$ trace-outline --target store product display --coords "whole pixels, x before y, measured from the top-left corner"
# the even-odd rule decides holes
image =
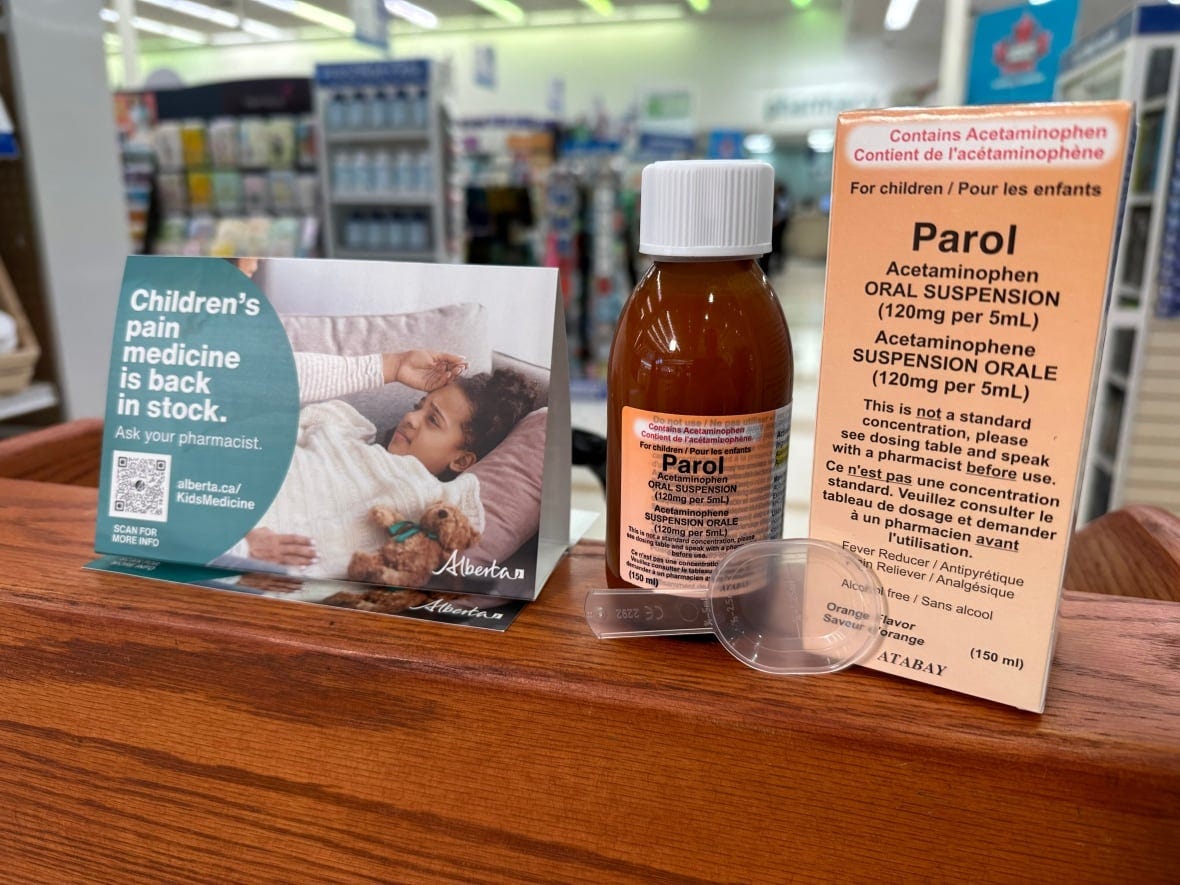
[[[360,131],[373,130],[426,129],[429,115],[429,92],[423,83],[408,83],[400,86],[393,82],[378,85],[336,89],[326,96],[325,123],[330,131]]]
[[[653,262],[619,312],[607,365],[605,589],[589,593],[587,621],[599,637],[715,632],[730,651],[752,667],[778,673],[831,672],[855,662],[1033,710],[1041,703],[1053,632],[1052,615],[1073,491],[1084,383],[1092,374],[1092,336],[1101,308],[1095,268],[1059,287],[1096,298],[1069,305],[1070,326],[1049,340],[1048,333],[1065,313],[1050,277],[1029,211],[1058,199],[1096,222],[1083,240],[1099,256],[1111,235],[1108,214],[1120,195],[1125,108],[1111,104],[948,110],[912,119],[902,114],[844,114],[833,188],[835,206],[857,205],[856,225],[836,209],[832,253],[863,243],[829,277],[843,282],[826,306],[825,366],[838,366],[839,392],[821,389],[812,539],[781,539],[792,408],[793,354],[782,306],[756,261],[771,247],[774,171],[767,163],[735,160],[656,161],[643,169],[638,251]],[[323,66],[317,73],[317,96],[328,149],[320,164],[335,246],[355,257],[427,258],[443,235],[435,192],[444,161],[431,99],[429,65],[393,63],[375,66]],[[159,155],[179,165],[163,189],[202,215],[185,234],[244,242],[261,235],[248,220],[206,218],[212,211],[299,206],[299,130],[294,121],[244,119],[180,120],[158,127]],[[578,268],[601,294],[610,291],[619,268],[612,260],[620,181],[605,174],[582,181],[594,242]],[[1068,427],[1043,441],[1028,403],[1050,389]],[[914,211],[896,245],[866,236],[872,210],[885,208],[895,217]],[[592,333],[608,317],[565,298],[580,332]],[[972,209],[970,225],[939,215],[929,196],[947,197],[936,205]],[[558,173],[545,203],[566,212],[572,203]],[[1053,349],[1071,340],[1077,369]],[[1142,169],[1130,184],[1146,188],[1151,180]],[[932,335],[942,328],[963,327],[957,336]],[[579,355],[593,363],[598,351],[587,345]],[[1003,627],[1019,611],[1020,630]],[[1042,550],[1035,564],[1024,550]]]
[[[307,79],[230,82],[154,93],[121,93],[116,96],[116,113],[120,123],[128,201],[137,236],[136,250],[159,254],[216,255],[312,256],[318,254],[319,200],[315,122],[311,114]],[[245,112],[252,107],[272,108],[267,113]],[[149,202],[158,220],[149,218]]]
[[[321,64],[316,66],[315,97],[326,152],[320,165],[324,201],[327,207],[325,238],[327,252],[333,256],[418,261],[444,261],[449,254],[449,209],[447,200],[449,140],[445,132],[446,116],[435,90],[435,67],[429,60],[411,59],[368,64]]]
[[[148,227],[153,193],[156,164],[152,141],[152,130],[157,118],[154,93],[117,93],[114,97],[115,116],[120,146],[123,182],[133,251],[143,252],[147,246]]]
[[[413,150],[404,148],[396,151],[382,147],[374,149],[359,148],[352,152],[341,150],[333,156],[331,175],[334,192],[339,195],[417,195],[428,194],[433,190],[435,181],[435,165],[433,153],[427,149]]]
[[[162,122],[152,135],[159,169],[157,185],[163,222],[155,251],[162,254],[182,254],[304,256],[313,253],[318,194],[317,178],[309,166],[314,166],[314,127],[310,118],[278,114],[270,117],[253,116]]]
[[[1127,164],[1130,106],[1124,102],[845,113],[839,118],[811,517],[813,540],[772,540],[781,529],[782,473],[790,433],[790,341],[775,295],[742,264],[768,244],[771,171],[752,163],[695,161],[653,164],[644,170],[640,249],[655,261],[623,310],[609,359],[606,577],[609,590],[591,590],[584,605],[588,624],[599,637],[715,632],[729,651],[752,667],[776,673],[828,672],[858,660],[869,667],[1038,712],[1043,708],[1069,529],[1075,519],[1077,478],[1111,273],[1109,261]],[[886,221],[904,220],[889,237]]]

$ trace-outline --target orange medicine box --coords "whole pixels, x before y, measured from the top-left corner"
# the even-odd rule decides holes
[[[1126,101],[961,108],[860,111],[841,114],[837,126],[811,509],[811,535],[841,544],[875,569],[885,589],[888,616],[881,641],[864,666],[1029,710],[1043,711],[1058,603],[1076,503],[1132,131],[1132,110]]]

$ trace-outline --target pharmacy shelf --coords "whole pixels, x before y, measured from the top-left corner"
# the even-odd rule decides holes
[[[315,103],[322,148],[319,158],[325,212],[324,239],[327,255],[337,257],[444,262],[452,258],[453,233],[448,201],[451,168],[449,124],[440,99],[440,85],[447,79],[437,63],[422,58],[374,63],[317,65],[315,79]],[[399,250],[395,244],[404,240],[390,235],[388,251],[365,248],[366,243],[381,242],[348,236],[359,220],[378,216],[394,226],[405,209],[417,223],[425,224],[425,239],[411,239],[415,246],[426,241],[427,249]],[[366,127],[357,124],[381,119],[382,102],[403,90],[417,96],[416,108],[408,118],[389,117],[389,125]],[[335,105],[343,96],[353,111],[361,107],[363,115],[343,126]]]
[[[49,382],[34,382],[23,390],[17,393],[4,396],[0,396],[0,420],[6,420],[28,414],[58,405],[59,399],[56,388]]]
[[[338,248],[336,252],[336,257],[340,258],[358,260],[393,260],[411,262],[432,263],[435,259],[435,253],[431,251],[374,250],[368,250],[344,248]]]
[[[430,139],[430,129],[385,129],[383,130],[339,130],[326,133],[324,137],[325,143],[329,145],[350,144],[348,145],[363,144],[414,143],[427,144]]]
[[[1180,380],[1170,367],[1171,353],[1180,353],[1179,320],[1164,320],[1155,316],[1162,287],[1180,285],[1179,269],[1171,267],[1177,247],[1172,206],[1180,195],[1180,170],[1176,170],[1180,106],[1180,7],[1155,6],[1133,8],[1112,25],[1073,44],[1062,59],[1057,86],[1058,99],[1126,99],[1135,104],[1139,134],[1129,176],[1129,191],[1123,211],[1120,241],[1114,264],[1112,294],[1096,391],[1094,415],[1083,474],[1079,526],[1125,504],[1166,504],[1155,494],[1174,477],[1180,482],[1180,418],[1171,402],[1160,408],[1153,398],[1140,392]],[[1149,426],[1153,439],[1163,432],[1177,445],[1154,449],[1150,464],[1136,454],[1146,450],[1141,442]],[[1161,460],[1156,454],[1164,450],[1173,453]],[[1147,475],[1154,479],[1145,483],[1136,478]]]
[[[438,195],[431,193],[382,193],[378,192],[357,194],[335,193],[330,197],[331,202],[339,205],[388,207],[393,209],[400,208],[417,208],[433,206]]]

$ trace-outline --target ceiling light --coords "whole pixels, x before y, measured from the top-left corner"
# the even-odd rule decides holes
[[[710,6],[711,0],[686,0],[687,4],[698,13],[703,13],[707,12]]]
[[[138,16],[133,16],[130,22],[135,29],[156,35],[169,37],[180,41],[203,45],[207,45],[209,41],[206,35],[194,30],[172,25]],[[102,9],[99,16],[104,22],[113,23],[119,22],[120,18],[119,14],[112,10]]]
[[[610,16],[614,14],[614,9],[612,0],[581,0],[582,3],[587,6],[595,12],[602,16]]]
[[[790,0],[793,6],[798,9],[805,9],[811,6],[813,0]]]
[[[908,27],[919,0],[891,0],[884,19],[884,26],[886,30],[895,31],[902,30]]]
[[[438,27],[439,23],[438,17],[432,12],[406,0],[384,0],[386,9],[393,15],[420,27],[428,29],[434,29]]]
[[[232,16],[234,24],[230,25],[228,17],[222,18],[219,10],[209,7],[210,11],[219,15],[215,18],[193,13],[192,9],[182,9],[182,5],[166,0],[143,0],[143,2],[180,12],[185,12],[210,21],[240,30],[246,33],[225,32],[204,36],[196,31],[138,17],[133,19],[133,26],[150,33],[173,37],[187,42],[229,45],[253,42],[255,38],[278,41],[292,38],[291,32],[257,20]],[[100,20],[113,24],[118,22],[120,18],[118,11],[105,8],[100,10]],[[202,5],[184,3],[185,7]]]
[[[240,16],[223,10],[216,9],[203,3],[192,0],[138,0],[142,3],[170,10],[174,12],[214,23],[230,29],[237,29],[240,23]]]
[[[525,14],[522,8],[509,0],[472,0],[472,2],[506,21],[516,24],[523,22]]]
[[[617,11],[616,19],[623,18],[628,18],[635,21],[649,21],[675,19],[682,18],[684,14],[683,8],[675,4],[644,4],[636,6],[624,8]]]
[[[617,8],[612,16],[604,18],[588,9],[541,10],[529,13],[527,24],[528,28],[553,27],[566,27],[589,24],[593,25],[620,24],[631,22],[642,22],[676,20],[684,19],[686,13],[683,4],[648,4],[637,6]]]
[[[183,42],[187,42],[199,45],[205,45],[209,42],[206,35],[197,31],[164,23],[154,20],[136,16],[131,19],[133,27],[144,32],[172,38]]]
[[[331,12],[305,0],[253,0],[253,2],[281,11],[326,28],[350,36],[355,35],[355,22],[348,17]]]
[[[263,22],[252,19],[244,18],[241,23],[241,30],[251,35],[265,39],[272,40],[281,40],[288,39],[291,35],[285,30]]]
[[[350,36],[354,35],[356,30],[355,21],[349,17],[337,14],[324,9],[317,5],[301,0],[295,0],[293,14],[308,21]]]
[[[643,3],[633,6],[618,6],[610,17],[602,17],[588,8],[568,6],[562,9],[543,9],[526,13],[514,3],[510,4],[513,9],[502,9],[512,19],[481,14],[456,16],[446,15],[440,21],[438,32],[455,33],[473,33],[510,29],[526,26],[530,29],[552,27],[567,27],[579,25],[610,25],[645,22],[683,20],[692,13],[686,9],[684,0],[674,0],[674,2],[654,3]],[[508,0],[469,0],[490,11],[494,6],[508,6]]]

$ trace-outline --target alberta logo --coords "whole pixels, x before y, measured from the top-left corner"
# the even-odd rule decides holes
[[[433,572],[434,575],[448,574],[460,577],[476,577],[497,580],[521,580],[525,578],[526,572],[523,568],[510,569],[500,565],[495,559],[489,564],[478,564],[470,562],[468,558],[457,551],[453,551],[449,559]]]
[[[500,621],[505,617],[503,613],[496,611],[486,611],[476,606],[465,608],[454,605],[446,600],[434,599],[424,604],[410,607],[410,611],[427,611],[435,614],[449,616],[466,620],[481,619]]]

